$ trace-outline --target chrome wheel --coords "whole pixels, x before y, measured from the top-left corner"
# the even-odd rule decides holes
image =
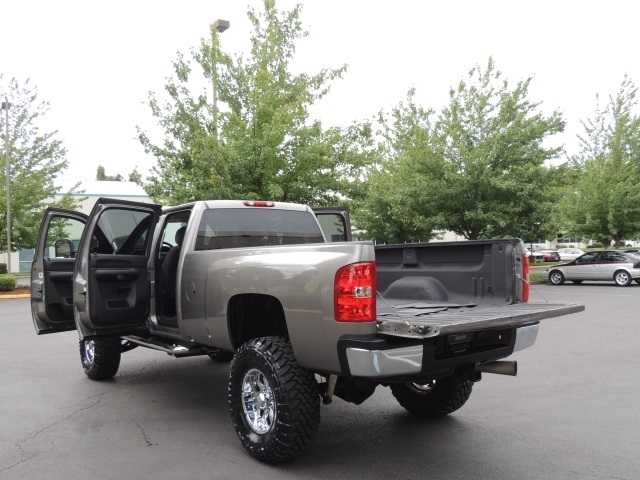
[[[256,369],[250,369],[244,376],[242,383],[242,404],[247,423],[252,430],[258,434],[264,434],[268,432],[272,429],[275,422],[276,412],[276,404],[273,391],[268,381],[263,373]]]
[[[564,283],[564,276],[561,271],[555,270],[549,273],[549,281],[554,285],[560,285]]]
[[[626,286],[630,284],[632,280],[628,272],[620,270],[615,273],[614,278],[615,283],[620,286]]]
[[[256,338],[246,341],[236,352],[230,365],[228,391],[229,404],[234,427],[239,438],[245,449],[254,457],[261,461],[272,464],[278,463],[298,457],[315,439],[320,419],[320,393],[314,373],[300,367],[295,360],[291,345],[287,338],[270,336]]]
[[[121,340],[118,338],[106,338],[108,339],[85,340],[80,340],[80,356],[83,369],[88,377],[93,380],[104,380],[112,378],[117,372],[119,367],[122,350]]]
[[[422,383],[391,383],[389,386],[393,395],[401,406],[414,415],[426,418],[432,418],[447,415],[461,408],[470,396],[474,382],[469,378],[469,374],[463,371],[457,371],[448,376]]]
[[[95,344],[94,340],[84,341],[84,352],[83,363],[85,367],[90,367],[94,363],[95,355]]]
[[[431,392],[435,387],[435,380],[432,380],[428,382],[423,384],[413,383],[408,383],[407,385],[409,389],[414,391],[419,394],[425,394]]]

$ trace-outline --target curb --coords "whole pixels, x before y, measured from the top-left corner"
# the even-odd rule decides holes
[[[0,296],[0,300],[5,299],[27,298],[30,298],[30,294],[28,293],[26,294],[16,294]]]

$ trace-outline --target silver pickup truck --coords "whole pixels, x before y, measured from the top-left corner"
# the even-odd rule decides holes
[[[76,329],[79,335],[81,364],[89,379],[104,380],[117,375],[122,353],[142,345],[177,357],[206,355],[219,362],[230,361],[228,397],[233,424],[243,446],[258,460],[273,464],[297,457],[315,438],[320,418],[320,402],[328,404],[336,396],[359,405],[379,386],[390,387],[399,404],[413,414],[425,417],[446,415],[462,407],[483,372],[515,375],[515,362],[499,361],[535,342],[540,319],[584,310],[580,304],[528,303],[528,263],[524,244],[518,239],[374,246],[371,242],[351,241],[348,213],[342,209],[312,209],[301,205],[256,201],[202,201],[170,208],[103,198],[98,200],[90,215],[59,209],[47,209],[40,230],[31,273],[31,314],[38,335]]]

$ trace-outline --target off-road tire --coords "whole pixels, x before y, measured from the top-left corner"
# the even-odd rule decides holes
[[[218,363],[225,363],[230,362],[234,355],[234,352],[231,352],[223,350],[217,350],[219,351],[207,353],[210,359]]]
[[[549,282],[553,285],[560,285],[564,284],[565,280],[565,278],[563,274],[558,270],[553,270],[549,272],[548,279],[549,277]]]
[[[406,383],[390,384],[391,391],[400,405],[412,414],[421,417],[429,418],[445,416],[461,408],[468,401],[474,382],[459,374],[455,374],[424,384]]]
[[[315,439],[320,421],[320,400],[318,386],[313,373],[302,368],[296,363],[290,343],[286,339],[279,337],[264,337],[249,340],[238,349],[230,365],[228,397],[234,427],[242,444],[251,455],[262,462],[273,464],[289,460],[299,456]],[[251,417],[248,412],[255,411]]]
[[[121,356],[121,340],[117,338],[115,339],[80,340],[80,350],[81,362],[85,373],[91,380],[104,380],[113,378],[117,372],[119,367]]]

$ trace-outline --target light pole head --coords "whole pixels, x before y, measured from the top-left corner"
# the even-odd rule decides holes
[[[12,105],[12,104],[5,99],[1,104],[1,108],[2,110],[6,110],[8,111]]]
[[[216,29],[218,33],[222,33],[230,27],[230,22],[226,20],[218,19],[211,25],[212,29]]]

